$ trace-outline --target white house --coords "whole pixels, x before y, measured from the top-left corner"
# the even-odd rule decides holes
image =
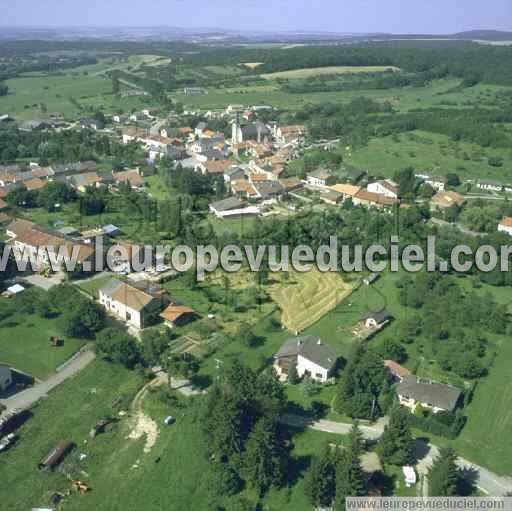
[[[504,217],[500,222],[498,225],[498,230],[499,232],[503,232],[509,235],[512,235],[512,217]]]
[[[454,387],[447,385],[429,381],[423,381],[413,376],[407,376],[397,385],[396,390],[400,404],[414,411],[418,405],[431,410],[435,413],[442,411],[446,411],[450,412],[454,410],[461,396],[461,391]]]
[[[367,186],[367,190],[370,192],[385,196],[394,199],[398,199],[398,189],[397,184],[390,180],[381,180],[383,181],[378,181],[371,183]]]
[[[504,187],[503,183],[497,181],[485,180],[481,180],[477,183],[476,187],[482,190],[490,191],[494,191],[498,192],[502,191]]]
[[[282,381],[286,381],[292,366],[296,367],[297,374],[300,378],[306,376],[316,381],[324,383],[328,380],[335,368],[339,357],[333,348],[323,342],[319,337],[305,335],[290,338],[286,341],[275,356],[274,368],[277,374]]]
[[[156,318],[162,307],[161,299],[130,284],[113,279],[99,290],[99,301],[106,310],[128,324],[140,329],[150,324],[152,319]]]
[[[0,392],[4,391],[5,390],[13,383],[12,374],[10,367],[6,365],[0,364]]]
[[[309,185],[317,187],[325,187],[333,183],[334,177],[331,171],[327,169],[321,168],[307,174],[306,180]]]

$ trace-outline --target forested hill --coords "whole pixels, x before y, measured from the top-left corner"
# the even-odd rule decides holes
[[[236,65],[242,62],[263,62],[254,72],[258,74],[294,69],[333,66],[396,66],[404,71],[418,73],[431,73],[433,78],[445,75],[450,75],[471,81],[507,85],[512,84],[512,46],[487,46],[465,41],[446,41],[431,40],[427,41],[388,41],[353,44],[318,45],[279,49],[249,49],[237,47],[221,49],[217,48],[205,49],[196,54],[183,56],[186,62],[201,65]]]

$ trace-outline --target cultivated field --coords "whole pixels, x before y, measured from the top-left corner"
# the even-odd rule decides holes
[[[398,68],[391,66],[330,66],[328,67],[306,68],[283,71],[265,74],[260,75],[267,80],[284,79],[296,79],[307,78],[315,76],[345,74],[382,72],[391,70],[398,71]]]
[[[290,272],[288,280],[281,274],[272,275],[273,278],[279,279],[279,283],[275,284],[269,288],[269,293],[281,310],[281,322],[291,331],[302,331],[317,321],[334,308],[352,292],[353,285],[343,280],[341,276],[335,273],[321,273],[317,268],[307,273]]]

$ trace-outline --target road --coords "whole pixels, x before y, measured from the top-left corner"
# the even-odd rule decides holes
[[[461,457],[457,457],[457,465],[463,469],[474,474],[474,484],[481,490],[491,496],[502,496],[512,491],[512,478],[500,476],[482,467],[472,463]],[[325,420],[319,420],[315,421],[303,416],[289,414],[285,414],[281,419],[282,423],[295,427],[308,427],[312,429],[329,433],[347,435],[350,431],[352,424]],[[435,445],[417,441],[415,448],[416,455],[419,460],[416,466],[419,476],[426,476],[434,460],[439,455],[439,449]],[[388,419],[384,418],[370,426],[366,425],[360,425],[360,429],[364,438],[370,440],[376,440],[381,436]]]
[[[24,409],[28,409],[39,400],[47,396],[49,392],[65,381],[73,376],[83,369],[93,361],[95,357],[95,352],[88,350],[81,352],[67,363],[55,374],[48,379],[42,382],[36,384],[32,387],[3,400],[0,400],[1,404],[5,405],[7,409],[4,413],[15,408]]]

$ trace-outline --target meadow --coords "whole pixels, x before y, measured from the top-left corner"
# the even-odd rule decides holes
[[[11,366],[40,379],[46,378],[54,373],[55,369],[80,349],[84,342],[67,336],[63,336],[56,319],[46,319],[34,314],[14,314],[0,321],[0,327],[2,334],[0,338],[0,362]],[[50,340],[51,336],[56,336],[64,340],[64,345],[59,347],[51,347]],[[0,297],[2,301],[7,299]]]
[[[392,177],[396,171],[410,166],[419,171],[431,173],[435,175],[445,175],[450,172],[458,174],[461,180],[475,180],[479,178],[500,179],[506,182],[512,171],[512,150],[504,148],[483,148],[475,144],[459,141],[453,141],[448,136],[419,131],[392,136],[371,139],[367,146],[355,149],[345,148],[342,153],[345,163],[359,168],[370,169],[371,174]],[[503,165],[499,167],[489,166],[488,159],[497,156],[503,158]]]
[[[319,76],[345,74],[372,73],[379,72],[383,72],[391,70],[398,71],[398,68],[391,66],[331,66],[325,67],[306,68],[263,74],[260,76],[268,80],[285,79],[298,79]]]

